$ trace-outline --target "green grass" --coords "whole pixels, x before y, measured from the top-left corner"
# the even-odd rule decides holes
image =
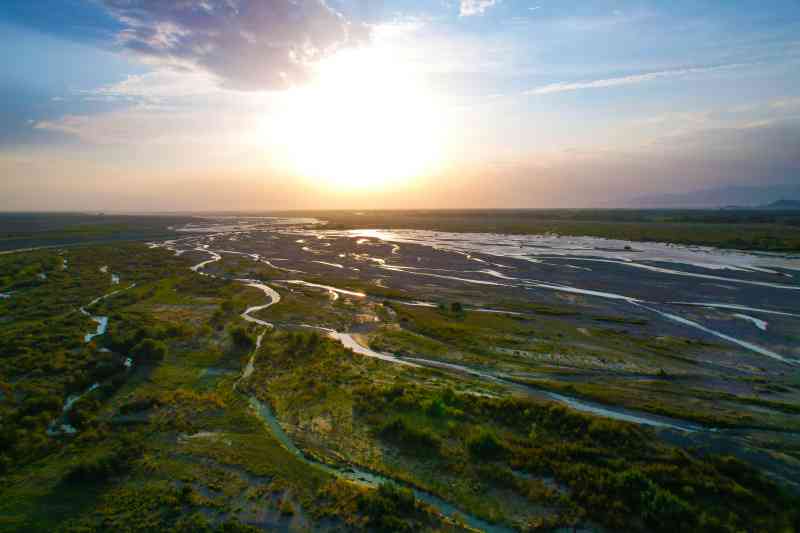
[[[57,213],[6,213],[0,215],[0,250],[23,249],[44,246],[48,247],[59,246],[92,245],[112,242],[139,241],[174,238],[177,233],[168,226],[179,226],[191,220],[187,217],[160,216],[96,215]]]
[[[186,524],[199,510],[211,516],[209,527],[245,518],[259,508],[293,509],[292,520],[308,520],[308,516],[327,516],[335,521],[357,520],[359,514],[345,515],[326,488],[332,481],[331,476],[298,460],[277,442],[250,410],[244,397],[233,391],[233,383],[247,355],[233,344],[229,330],[245,324],[238,315],[246,306],[263,302],[263,293],[234,282],[223,282],[190,273],[187,262],[160,251],[130,245],[123,250],[98,248],[69,251],[70,270],[52,275],[41,287],[32,285],[6,308],[26,320],[0,323],[6,350],[14,358],[1,358],[3,394],[15,393],[18,403],[3,402],[4,443],[0,474],[5,482],[0,492],[0,531],[52,531],[61,528],[78,531],[100,527],[120,531],[138,531],[195,528]],[[80,433],[72,439],[54,439],[43,434],[47,424],[58,415],[67,393],[80,391],[101,376],[103,360],[115,358],[83,344],[81,335],[91,325],[73,308],[109,290],[108,276],[99,274],[99,267],[106,264],[126,281],[137,281],[139,287],[102,303],[97,310],[112,315],[108,333],[97,341],[124,354],[142,338],[156,339],[167,347],[164,359],[146,362],[138,358],[132,372],[121,371],[92,396],[92,401],[80,400],[73,411],[81,413]],[[0,266],[20,273],[12,282],[36,274],[43,258],[54,251],[0,257]],[[129,437],[142,447],[133,457],[117,456],[113,443]],[[203,372],[211,365],[232,368],[233,374]],[[352,491],[339,491],[335,497],[355,497]],[[187,493],[176,482],[191,482]],[[201,495],[207,489],[216,495],[210,499]],[[247,502],[241,499],[243,488],[249,494]]]
[[[70,249],[68,271],[61,270],[57,250],[0,256],[0,281],[20,292],[0,304],[0,339],[0,390],[9,401],[0,402],[3,430],[0,434],[0,531],[34,530],[210,531],[249,520],[264,508],[285,524],[330,524],[334,527],[439,530],[448,528],[402,488],[368,489],[339,479],[288,451],[249,408],[249,394],[269,404],[292,441],[310,458],[340,467],[359,466],[437,495],[478,517],[523,529],[593,523],[613,530],[654,531],[669,523],[686,530],[790,530],[799,503],[747,466],[729,459],[683,451],[664,444],[648,429],[580,414],[548,403],[516,397],[503,386],[429,369],[412,369],[354,354],[318,334],[269,332],[255,358],[255,373],[233,389],[251,351],[246,340],[261,331],[238,316],[248,306],[266,302],[259,290],[189,272],[190,259],[136,245]],[[279,291],[283,300],[260,315],[275,323],[309,322],[344,329],[356,324],[358,315],[375,315],[383,320],[368,337],[375,348],[473,364],[499,371],[551,371],[549,386],[558,388],[564,361],[575,361],[575,374],[600,360],[676,370],[691,368],[692,357],[718,348],[681,339],[651,339],[626,317],[569,315],[570,310],[529,304],[527,317],[379,304],[373,299],[330,299],[320,290]],[[776,425],[789,426],[797,411],[789,401],[791,382],[754,381],[751,388],[774,396],[728,395],[660,380],[631,384],[609,378],[602,383],[577,383],[567,392],[669,414],[689,404],[696,418],[716,410],[714,422],[735,420],[737,409],[770,409]],[[96,310],[112,317],[108,333],[87,347],[81,338],[93,325],[74,309],[113,288],[101,265],[138,286],[101,302]],[[65,397],[96,382],[102,387],[78,402],[72,414],[81,432],[73,438],[50,438],[43,431],[61,410]],[[122,357],[150,345],[150,360],[140,355],[132,372],[121,368]],[[578,327],[564,318],[624,323],[627,328]],[[231,261],[221,267],[234,274],[253,267],[248,261]],[[450,292],[441,301],[471,301]],[[36,274],[49,268],[46,281]]]
[[[425,370],[410,370],[347,353],[330,341],[313,341],[304,334],[276,335],[267,338],[257,361],[257,370],[247,385],[263,400],[271,403],[290,436],[309,452],[332,462],[350,461],[446,497],[483,518],[521,527],[525,522],[567,526],[582,517],[613,528],[649,531],[674,518],[690,529],[718,522],[736,528],[774,528],[794,519],[776,503],[787,497],[742,464],[729,473],[716,466],[717,459],[694,457],[659,443],[647,429],[581,414],[551,404],[516,398],[492,398],[471,394],[485,385]],[[642,482],[646,496],[634,499],[622,473]],[[542,480],[553,477],[569,489],[565,494],[548,487]],[[746,505],[739,500],[742,482],[755,497]],[[744,482],[735,476],[755,476]]]

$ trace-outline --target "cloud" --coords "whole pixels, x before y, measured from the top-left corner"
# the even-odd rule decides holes
[[[274,133],[265,126],[285,109],[292,96],[291,92],[267,91],[253,91],[243,92],[218,87],[211,76],[203,72],[178,72],[167,70],[158,70],[146,74],[129,76],[118,82],[74,94],[84,101],[100,100],[106,103],[98,112],[86,111],[86,106],[78,106],[79,112],[67,113],[58,117],[33,121],[30,125],[33,131],[57,133],[89,145],[129,147],[171,147],[178,151],[188,146],[200,145],[213,147],[213,153],[225,152],[230,146],[241,147],[267,142]]]
[[[731,132],[756,129],[800,120],[800,98],[788,97],[781,99],[754,101],[749,103],[730,106],[702,109],[678,110],[637,118],[626,123],[617,131],[621,139],[637,139],[642,146],[657,146],[661,148],[666,143],[672,145],[682,145],[684,149],[698,145],[697,134],[704,131],[707,138],[713,138],[712,132],[725,132],[730,138]]]
[[[502,0],[461,0],[460,5],[460,17],[468,16],[481,15],[488,9],[499,3]]]
[[[360,44],[368,38],[369,32],[365,25],[348,19],[321,0],[101,0],[102,4],[125,27],[116,35],[119,45],[144,57],[150,62],[182,69],[205,71],[217,77],[224,85],[241,90],[264,90],[281,89],[303,83],[310,76],[310,68],[314,63],[340,48]]]
[[[158,104],[179,99],[195,99],[199,97],[206,97],[219,94],[222,90],[217,87],[214,77],[204,72],[179,72],[162,69],[139,75],[128,75],[125,79],[115,83],[88,90],[79,91],[84,100],[102,99],[110,101],[121,101],[136,102],[144,104]]]
[[[66,115],[54,121],[48,120],[35,122],[32,127],[35,129],[63,133],[73,135],[78,135],[82,128],[87,124],[89,120],[87,116],[71,115]]]
[[[105,147],[115,145],[125,147],[147,146],[152,147],[172,147],[178,151],[191,146],[201,145],[213,147],[216,153],[223,152],[227,146],[245,143],[242,132],[253,131],[255,120],[253,113],[233,113],[226,111],[162,108],[153,108],[143,105],[92,115],[78,115],[68,114],[56,119],[39,121],[32,124],[35,130],[54,132],[76,138],[84,143]]]
[[[726,64],[720,65],[674,69],[658,71],[641,74],[579,82],[568,83],[560,82],[547,85],[527,91],[523,94],[532,95],[540,95],[589,89],[604,88],[636,84],[667,78],[674,78],[694,74],[706,73],[735,68],[743,66],[745,64]]]

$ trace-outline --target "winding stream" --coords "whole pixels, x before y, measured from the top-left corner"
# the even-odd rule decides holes
[[[319,326],[300,324],[299,326],[321,331],[355,353],[393,363],[413,367],[427,367],[470,376],[512,387],[567,406],[575,410],[626,422],[687,432],[716,430],[687,422],[628,409],[603,405],[538,388],[534,385],[516,382],[511,378],[456,364],[422,358],[402,357],[390,353],[378,352],[362,345],[350,334]],[[341,478],[371,486],[389,482],[407,486],[412,490],[416,498],[430,505],[447,517],[458,517],[474,528],[493,533],[503,533],[511,529],[489,523],[459,510],[451,504],[434,495],[393,479],[362,469],[350,467],[337,468],[309,458],[299,449],[285,432],[269,406],[252,396],[248,399],[251,407],[276,439],[291,453],[307,464]],[[694,322],[645,306],[641,300],[617,294],[586,290],[531,280],[519,280],[526,286],[583,294],[626,301],[672,320],[697,328],[768,356],[787,362],[784,358],[772,352],[716,332]],[[277,291],[260,281],[251,279],[237,279],[237,281],[262,291],[270,299],[267,304],[247,308],[241,315],[243,319],[267,328],[273,328],[274,324],[255,318],[252,314],[276,304],[282,299]],[[299,285],[325,290],[332,294],[364,298],[368,296],[364,293],[298,280],[284,280],[279,283]],[[253,374],[256,355],[267,329],[258,335],[255,348],[234,387]],[[205,275],[202,268],[221,259],[220,252],[209,250],[207,246],[194,249],[210,254],[211,258],[190,268],[195,272]],[[486,285],[502,285],[501,283],[454,277],[399,268],[398,270]],[[484,272],[505,281],[518,280],[496,271]],[[410,305],[433,306],[428,302],[411,302]],[[477,309],[486,312],[496,312],[492,309]],[[396,267],[380,265],[388,270]]]
[[[99,302],[125,290],[129,290],[135,287],[137,283],[133,283],[124,289],[118,289],[94,299],[84,307],[79,308],[80,313],[91,318],[91,319],[98,324],[95,332],[90,332],[85,335],[84,338],[85,343],[89,343],[96,337],[105,334],[108,324],[109,318],[106,316],[95,316],[88,312],[87,308],[91,307]]]
[[[53,437],[61,435],[73,435],[77,433],[77,429],[70,425],[64,422],[65,417],[71,410],[77,401],[99,387],[100,383],[95,383],[81,394],[68,396],[64,403],[61,416],[50,423],[46,432],[47,435]],[[89,317],[98,324],[96,331],[87,333],[84,337],[84,341],[88,344],[96,337],[105,334],[109,321],[109,317],[105,316],[93,316],[85,309],[91,307],[103,300],[123,291],[131,289],[135,287],[137,283],[133,283],[124,289],[118,289],[94,299],[84,307],[79,308],[79,312],[85,316]],[[128,370],[132,368],[134,360],[130,357],[126,357],[122,365]],[[109,351],[104,348],[99,351]],[[108,268],[102,267],[101,271]]]
[[[372,487],[376,487],[385,483],[391,483],[409,488],[417,499],[433,507],[440,513],[449,518],[457,518],[473,528],[490,533],[503,533],[512,532],[512,529],[496,524],[491,524],[470,514],[464,512],[448,502],[432,494],[397,480],[369,471],[349,466],[345,468],[336,468],[324,463],[308,458],[294,443],[284,430],[268,405],[252,396],[249,399],[251,406],[257,415],[264,423],[275,438],[290,452],[307,465],[319,469],[337,477]]]
[[[401,357],[388,353],[375,351],[363,346],[356,341],[351,334],[337,332],[333,330],[316,326],[302,325],[303,326],[323,330],[332,338],[340,342],[345,347],[358,354],[398,364],[415,367],[425,367],[448,371],[453,373],[472,376],[487,381],[508,386],[515,389],[565,405],[575,410],[620,421],[687,432],[706,431],[717,431],[713,428],[709,428],[664,416],[655,416],[644,412],[624,408],[607,406],[599,403],[572,397],[542,389],[529,384],[520,383],[506,377],[489,372],[453,363],[417,357]]]
[[[638,306],[672,321],[719,338],[758,354],[774,359],[791,366],[799,366],[798,361],[783,356],[763,347],[711,329],[691,320],[644,305],[645,301],[625,295],[601,291],[584,289],[534,280],[514,278],[503,275],[503,279],[519,280],[525,288],[541,288],[561,292],[592,296],[607,299],[624,301]],[[381,268],[410,274],[434,277],[477,284],[492,285],[503,285],[499,283],[424,272],[408,267],[381,265]],[[744,306],[717,304],[706,305],[699,304],[684,304],[711,307],[721,307],[735,309],[740,309]],[[765,322],[759,320],[756,325],[763,330],[767,327]],[[772,311],[772,313],[793,316],[792,314]],[[483,273],[500,274],[493,271],[488,271],[484,270]]]
[[[209,275],[200,270],[207,265],[215,262],[221,260],[221,256],[215,252],[210,251],[206,249],[198,247],[194,250],[208,253],[212,255],[212,258],[191,267],[191,271],[192,270],[202,275]]]
[[[777,360],[792,366],[798,366],[798,362],[784,357],[770,350],[716,331],[695,322],[673,314],[664,312],[658,310],[641,304],[636,304],[641,307],[673,321],[699,330],[727,341],[741,346],[749,350]]]
[[[261,290],[270,300],[268,304],[257,306],[252,306],[246,309],[240,316],[246,321],[270,328],[275,327],[271,323],[255,318],[251,314],[267,308],[279,302],[281,298],[279,293],[265,284],[257,280],[247,279],[237,279],[236,281],[243,282],[246,286],[255,288]]]
[[[720,332],[711,329],[691,320],[644,305],[645,301],[640,299],[620,294],[580,288],[528,279],[513,278],[491,270],[477,271],[497,278],[499,274],[504,280],[518,280],[525,288],[539,288],[561,292],[597,297],[607,299],[625,301],[657,314],[669,320],[711,335],[737,345],[750,351],[779,361],[791,366],[800,366],[800,362],[780,355],[771,350]],[[383,265],[380,268],[409,274],[441,278],[475,284],[492,285],[502,286],[504,284],[493,282],[424,272],[412,267]],[[767,311],[729,304],[705,304],[685,303],[679,302],[685,305],[689,305],[758,311],[787,316],[798,316],[794,314],[775,311]],[[773,284],[752,282],[752,284],[759,284],[774,287],[800,289],[800,287],[788,286]],[[751,318],[760,329],[765,330],[766,323],[756,318]],[[662,272],[667,270],[654,267],[648,269]],[[733,315],[741,319],[743,315]],[[677,271],[668,271],[672,273],[681,273]],[[638,265],[644,268],[648,265]]]
[[[105,334],[108,324],[109,318],[106,316],[94,316],[89,313],[82,307],[79,311],[86,316],[90,317],[92,320],[98,324],[95,332],[91,332],[87,333],[84,337],[84,342],[89,343],[96,337]]]
[[[270,307],[280,301],[280,294],[270,287],[256,280],[244,279],[237,279],[237,281],[243,282],[248,286],[262,290],[266,296],[270,298],[270,302],[264,305],[258,306],[252,306],[246,309],[240,316],[247,321],[255,323],[269,329],[274,328],[273,324],[250,316],[250,314]],[[254,370],[255,357],[266,333],[266,328],[257,336],[255,348],[252,351],[241,377],[234,383],[234,391],[241,381],[251,376]]]
[[[71,411],[74,406],[79,400],[99,387],[99,383],[94,383],[81,394],[67,396],[62,409],[62,413],[59,418],[53,420],[46,431],[47,435],[52,437],[62,435],[73,435],[77,433],[77,429],[71,425],[65,422],[66,415]]]
[[[412,490],[416,498],[436,509],[440,514],[451,519],[457,518],[473,528],[492,533],[506,533],[514,530],[503,526],[491,524],[474,516],[464,512],[439,497],[394,479],[361,469],[350,467],[340,469],[308,458],[294,443],[285,432],[269,407],[251,395],[249,401],[256,414],[265,424],[273,436],[291,453],[308,465],[338,477],[373,487],[386,483],[400,484]],[[360,354],[409,366],[419,366],[392,355],[373,351],[358,344],[350,334],[337,332],[331,329],[314,326],[302,325],[324,331],[329,336],[336,339],[346,347]],[[249,316],[253,313],[270,307],[280,301],[280,294],[262,282],[250,279],[236,279],[240,282],[263,291],[270,300],[267,304],[250,307],[241,314],[242,319],[273,329],[274,324]],[[240,377],[234,384],[233,389],[237,389],[242,380],[249,378],[254,371],[255,356],[263,341],[266,330],[257,337],[256,344]],[[365,298],[365,294],[327,286],[308,283],[298,280],[291,280],[286,283],[296,283]],[[204,250],[211,254],[213,258],[190,268],[194,271],[203,274],[200,270],[206,265],[221,259],[220,255],[212,251]],[[65,406],[65,414],[80,397],[76,397]],[[76,432],[71,426],[62,425],[66,432]],[[87,392],[94,389],[96,385]]]
[[[768,327],[768,322],[764,320],[744,314],[736,313],[731,316],[748,321],[752,323],[759,329],[763,331],[767,331]]]
[[[403,360],[414,362],[422,366],[473,376],[493,383],[502,384],[538,397],[547,399],[567,406],[577,411],[612,419],[636,424],[676,430],[689,433],[699,431],[717,431],[715,429],[668,417],[651,415],[647,413],[631,409],[607,406],[599,403],[581,399],[549,391],[531,384],[518,382],[508,377],[452,363],[416,357],[407,357]]]
[[[507,385],[518,389],[523,388],[530,392],[580,411],[617,420],[656,427],[667,428],[685,432],[692,432],[704,430],[716,431],[712,428],[706,428],[687,422],[659,416],[655,416],[629,409],[608,406],[544,390],[531,385],[518,383],[491,373],[456,364],[415,357],[400,357],[390,353],[378,352],[358,343],[350,333],[339,332],[330,328],[306,324],[300,324],[297,326],[320,330],[355,353],[401,365],[413,367],[423,366],[468,375],[493,382]],[[269,307],[281,299],[279,294],[271,288],[260,282],[254,280],[238,279],[264,291],[272,300],[264,306],[256,306],[249,309],[241,316],[247,320],[269,327],[273,324],[248,316],[250,312]],[[282,282],[317,288],[358,297],[366,297],[366,294],[321,284],[312,283],[301,280],[283,280]],[[199,270],[205,266],[221,259],[219,253],[200,247],[195,249],[212,255],[212,259],[197,264],[190,269],[207,276]],[[253,371],[254,353],[245,369],[249,377]],[[617,295],[612,295],[634,303],[639,303],[634,299]]]
[[[300,285],[308,287],[324,289],[328,291],[340,294],[359,298],[363,298],[367,296],[365,293],[343,289],[327,285],[313,283],[302,280],[279,280],[278,283],[283,283]]]
[[[348,333],[339,332],[333,329],[307,324],[298,324],[299,327],[314,329],[322,331],[329,337],[339,342],[346,348],[357,354],[393,363],[411,367],[419,367],[422,365],[416,364],[407,358],[402,358],[387,352],[378,352],[362,345],[356,341],[352,334]]]

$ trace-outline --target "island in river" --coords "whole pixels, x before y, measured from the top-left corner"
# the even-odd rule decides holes
[[[47,238],[16,236],[30,250],[0,255],[0,415],[2,420],[0,531],[342,531],[515,531],[572,529],[586,531],[797,531],[800,459],[800,256],[774,245],[758,251],[580,233],[573,235],[502,230],[496,224],[453,226],[451,212],[428,224],[370,225],[376,214],[314,214],[306,216],[212,216],[126,221],[142,231],[98,242],[68,239],[71,226],[59,218]]]

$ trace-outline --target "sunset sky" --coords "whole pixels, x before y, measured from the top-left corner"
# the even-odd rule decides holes
[[[324,208],[539,207],[626,205],[639,196],[738,185],[800,184],[800,1],[753,1],[387,0],[39,0],[4,0],[0,7],[0,210],[130,210],[135,211]]]

